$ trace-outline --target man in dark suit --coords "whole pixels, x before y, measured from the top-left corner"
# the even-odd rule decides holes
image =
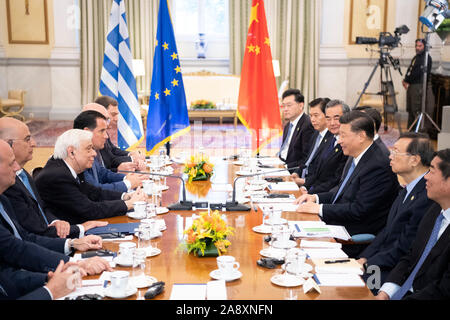
[[[327,133],[328,137],[322,141],[323,146],[320,152],[314,159],[311,165],[311,170],[308,170],[308,174],[304,182],[293,176],[295,181],[302,184],[301,191],[310,194],[328,191],[338,183],[347,158],[343,153],[341,148],[337,141],[340,126],[339,119],[343,114],[350,111],[348,106],[343,102],[338,100],[328,101],[324,100],[325,105],[321,104],[310,109],[310,113],[313,124],[316,127],[314,118],[320,118],[324,121],[323,125],[327,128]]]
[[[138,150],[130,151],[123,150],[114,145],[108,134],[108,137],[105,143],[104,148],[100,150],[100,154],[104,162],[105,167],[113,171],[118,171],[122,170],[129,171],[133,171],[132,166],[141,171],[145,168],[145,155],[141,154]],[[100,112],[108,119],[108,131],[114,130],[117,132],[118,119],[119,113],[117,101],[113,98],[108,96],[101,96],[96,98],[95,102],[84,106],[82,111],[93,110]],[[97,108],[100,104],[108,114],[106,115]]]
[[[144,180],[148,177],[132,173],[126,175],[121,173],[117,173],[107,169],[102,165],[102,160],[99,156],[99,152],[104,148],[105,143],[108,138],[107,131],[107,120],[100,112],[89,110],[81,113],[75,118],[73,127],[74,129],[87,130],[93,133],[92,141],[94,149],[97,153],[93,165],[84,172],[84,176],[87,182],[93,185],[104,189],[122,192],[127,192],[135,189],[142,184],[142,180]]]
[[[62,239],[45,237],[30,233],[23,229],[17,221],[15,211],[8,199],[2,193],[15,182],[15,173],[19,168],[11,148],[4,140],[0,140],[0,268],[5,266],[37,272],[46,272],[54,270],[61,261],[68,262],[69,260],[68,254],[74,249],[81,251],[93,250],[102,248],[102,241],[100,237],[96,236],[88,236],[81,239]],[[79,266],[86,270],[86,272],[94,274],[107,270],[111,270],[107,261],[97,258],[86,259],[78,262]]]
[[[303,186],[312,174],[314,172],[316,161],[320,156],[327,143],[330,139],[332,135],[328,130],[326,125],[325,110],[326,103],[329,102],[329,98],[317,98],[309,103],[309,114],[313,128],[314,126],[314,133],[311,139],[312,142],[311,147],[308,152],[307,161],[291,175],[294,180],[299,186]]]
[[[375,128],[375,133],[374,142],[377,143],[381,150],[389,157],[390,153],[387,147],[378,134],[381,127],[382,121],[382,117],[379,111],[376,109],[369,106],[359,106],[361,107],[357,107],[353,110],[358,110],[366,113],[374,120]]]
[[[92,132],[86,130],[72,129],[62,134],[56,141],[54,153],[36,179],[36,185],[43,200],[56,215],[72,224],[82,223],[91,220],[123,215],[129,210],[133,208],[133,203],[139,201],[145,201],[146,197],[140,188],[131,194],[101,189],[86,182],[84,178],[83,172],[92,166],[96,153],[93,148],[92,139]]]
[[[374,133],[373,120],[365,113],[358,111],[351,111],[340,118],[341,125],[339,131],[339,142],[345,155],[353,157],[351,165],[344,173],[340,183],[328,192],[311,195],[303,195],[296,201],[300,204],[297,211],[317,214],[328,224],[345,226],[350,235],[370,233],[377,234],[385,225],[389,210],[398,192],[399,184],[389,165],[389,159],[385,157],[377,145],[373,141]],[[343,246],[349,256],[355,256],[366,247],[362,245]]]
[[[284,161],[288,167],[302,166],[306,162],[311,143],[311,139],[314,133],[314,129],[308,115],[304,113],[304,97],[298,89],[287,89],[282,96],[282,104],[284,119],[288,121],[284,129],[282,143],[279,153],[280,159]]]
[[[387,299],[398,300],[402,299],[429,300],[433,299],[446,300],[450,299],[450,230],[449,226],[450,222],[450,148],[438,152],[431,163],[430,170],[425,176],[427,193],[428,197],[436,202],[427,212],[420,223],[416,236],[407,254],[403,256],[391,272],[377,295],[377,299]]]
[[[75,290],[74,281],[76,276],[78,276],[73,268],[67,268],[64,270],[64,263],[62,260],[54,272],[42,273],[31,272],[24,270],[18,270],[10,268],[5,268],[0,270],[0,300],[51,300],[63,297]]]
[[[86,222],[80,225],[71,225],[67,222],[59,219],[45,205],[38,192],[33,179],[24,168],[27,162],[32,160],[35,143],[26,124],[16,119],[8,117],[0,118],[0,139],[7,140],[10,144],[14,153],[16,161],[19,165],[21,169],[16,172],[16,182],[3,193],[9,200],[15,209],[18,222],[29,232],[50,237],[71,238],[83,237],[85,231],[95,227],[107,225],[107,222],[97,221],[92,221]]]
[[[434,150],[429,139],[426,135],[418,133],[409,132],[401,135],[399,139],[394,145],[390,156],[392,171],[397,174],[405,181],[406,185],[404,189],[399,193],[390,210],[386,226],[382,230],[365,250],[360,254],[358,262],[364,265],[366,271],[369,266],[373,265],[379,267],[381,272],[380,285],[384,283],[389,273],[395,266],[403,255],[405,255],[410,247],[412,242],[415,238],[418,226],[422,218],[429,208],[434,202],[427,197],[427,192],[425,186],[426,182],[424,176],[428,172],[431,161],[434,156]],[[366,281],[371,275],[371,273],[365,273],[363,277]],[[375,293],[379,288],[372,290]]]

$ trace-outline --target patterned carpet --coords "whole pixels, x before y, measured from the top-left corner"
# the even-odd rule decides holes
[[[233,124],[216,124],[196,122],[191,124],[191,128],[190,132],[181,137],[175,138],[172,142],[172,149],[185,150],[196,150],[201,147],[210,150],[230,150],[225,154],[237,154],[239,147],[249,147],[251,144],[251,138],[250,134],[243,125],[238,125],[235,129]],[[57,121],[31,120],[28,125],[38,147],[53,147],[58,136],[67,130],[72,128],[72,121]],[[382,139],[388,147],[393,145],[399,136],[399,130],[389,128],[385,133],[383,125],[379,133]],[[281,144],[281,138],[272,141],[266,148],[269,154],[278,151]],[[113,141],[117,140],[117,132],[109,132]],[[143,142],[140,147],[145,148],[145,143]]]

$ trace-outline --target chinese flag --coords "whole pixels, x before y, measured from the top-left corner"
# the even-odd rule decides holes
[[[271,49],[263,0],[253,0],[252,3],[251,15],[241,76],[237,113],[240,120],[252,134],[252,149],[257,153],[274,138],[279,137],[282,132],[282,128],[279,105],[277,88],[273,68]]]

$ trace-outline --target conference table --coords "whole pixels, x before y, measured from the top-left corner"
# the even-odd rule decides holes
[[[234,234],[228,238],[231,243],[226,254],[235,257],[240,266],[241,278],[226,283],[227,300],[280,300],[295,297],[300,300],[367,300],[375,298],[367,287],[321,287],[321,293],[314,292],[304,293],[302,286],[294,287],[282,287],[272,283],[271,278],[276,272],[280,272],[281,266],[274,269],[263,268],[257,265],[257,260],[261,258],[260,251],[270,245],[264,240],[265,234],[257,233],[251,229],[262,224],[262,212],[255,203],[251,203],[251,210],[240,212],[222,212],[229,226],[235,229]],[[194,215],[206,209],[193,211],[170,211],[165,214],[157,215],[156,219],[164,219],[166,226],[161,237],[151,240],[152,246],[160,248],[161,254],[146,259],[146,273],[165,283],[165,291],[153,299],[157,300],[166,300],[170,299],[173,284],[205,284],[212,280],[210,272],[217,269],[216,257],[200,257],[187,253],[180,245],[183,241],[186,222]],[[213,183],[233,183],[237,172],[242,167],[219,158],[215,163],[214,175],[210,181],[196,182],[194,189],[191,184],[186,190],[187,198],[196,202],[205,201],[212,203],[223,202],[231,196],[230,192],[214,191],[211,187]],[[182,185],[180,180],[167,178],[166,183],[170,188],[162,194],[162,205],[167,206],[178,201],[181,195]],[[320,220],[317,215],[306,214],[293,212],[283,212],[282,217],[288,220],[303,221]],[[133,223],[140,222],[125,215],[106,219],[110,224],[121,223]],[[107,250],[118,251],[120,242],[105,242],[103,246]],[[126,298],[132,300],[143,297],[148,288],[139,289],[137,294]],[[174,175],[182,175],[183,166],[176,163],[172,165],[174,169]],[[123,270],[132,271],[132,267],[122,267],[118,265],[113,270]],[[322,238],[317,240],[334,242],[334,238]],[[94,279],[99,276],[91,276],[86,279]],[[137,243],[137,238],[133,236],[133,241]],[[313,265],[309,258],[306,262]],[[300,192],[291,192],[298,196]],[[297,239],[299,245],[302,239]],[[283,179],[291,179],[289,176]]]

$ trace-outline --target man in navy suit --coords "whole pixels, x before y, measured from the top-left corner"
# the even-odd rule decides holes
[[[343,102],[339,100],[326,101],[329,99],[324,99],[323,102],[310,109],[311,120],[316,129],[324,126],[327,128],[327,137],[322,140],[320,154],[316,155],[311,164],[311,170],[309,170],[305,180],[293,175],[294,180],[297,184],[302,185],[301,192],[312,194],[322,192],[327,192],[339,182],[345,164],[348,157],[344,155],[340,146],[337,142],[338,138],[340,125],[339,118],[345,113],[349,112],[350,108]],[[317,123],[321,123],[319,127]]]
[[[304,97],[298,89],[287,89],[282,96],[282,107],[284,119],[288,121],[284,129],[282,143],[279,153],[280,159],[285,162],[288,168],[304,165],[306,161],[311,144],[311,139],[314,133],[314,129],[308,115],[304,113]]]
[[[11,148],[4,140],[0,140],[0,269],[5,266],[37,272],[46,272],[55,270],[60,261],[69,262],[69,255],[73,249],[84,251],[102,248],[102,238],[95,236],[88,236],[81,239],[67,239],[51,238],[29,233],[24,229],[20,225],[17,221],[15,211],[8,199],[2,193],[13,184],[15,183],[15,173],[19,168]],[[105,270],[111,270],[107,261],[95,257],[95,259],[86,259],[77,263],[87,272],[94,274]]]
[[[380,112],[376,109],[369,106],[359,106],[361,107],[357,107],[353,110],[358,110],[367,113],[374,121],[375,127],[375,131],[374,142],[377,143],[381,150],[382,150],[388,157],[390,153],[387,147],[378,134],[381,127],[382,119]]]
[[[389,273],[395,266],[403,255],[405,255],[410,247],[416,235],[417,229],[420,222],[426,212],[434,202],[427,197],[427,192],[425,186],[426,182],[424,176],[428,172],[431,161],[434,156],[434,150],[427,135],[417,133],[409,132],[401,135],[399,139],[394,145],[390,155],[392,171],[397,174],[404,180],[406,184],[405,188],[401,191],[391,207],[386,225],[371,243],[359,256],[358,262],[364,265],[365,271],[370,265],[378,266],[381,272],[380,285],[384,283]],[[363,277],[366,281],[371,275],[371,273],[365,273]],[[378,291],[379,287],[374,290]]]
[[[32,159],[35,142],[31,135],[29,128],[26,124],[16,119],[8,117],[0,118],[0,138],[10,143],[15,156],[16,161],[19,165],[21,169],[16,172],[16,182],[3,193],[8,198],[15,210],[17,219],[20,225],[29,232],[50,237],[71,238],[79,238],[84,236],[85,231],[95,227],[107,225],[107,222],[99,221],[89,221],[79,225],[71,225],[66,221],[58,219],[45,204],[41,199],[33,180],[29,173],[23,167]]]
[[[344,172],[340,183],[328,192],[311,195],[302,195],[296,202],[300,204],[297,211],[319,215],[324,222],[333,225],[343,225],[351,235],[360,234],[377,234],[385,225],[390,208],[398,192],[399,186],[397,178],[389,166],[389,158],[385,156],[373,141],[374,135],[374,127],[373,120],[365,113],[358,111],[351,111],[340,118],[341,125],[339,131],[339,142],[345,155],[353,157],[351,164]],[[366,247],[362,245],[350,245],[342,248],[350,256],[356,256]]]
[[[428,197],[436,202],[426,213],[419,225],[416,236],[407,254],[403,256],[390,273],[377,295],[377,299],[385,299],[398,300],[402,299],[415,300],[446,300],[450,299],[450,211],[450,149],[438,151],[431,163],[430,170],[425,176],[427,193]]]
[[[93,185],[104,189],[122,192],[127,192],[136,188],[141,185],[145,177],[137,174],[129,174],[127,175],[113,172],[105,168],[99,155],[99,151],[104,148],[105,143],[108,138],[107,131],[107,119],[100,112],[88,110],[81,113],[75,118],[73,128],[78,129],[91,131],[93,133],[92,142],[97,155],[91,168],[89,168],[84,172],[84,176],[87,182]]]

